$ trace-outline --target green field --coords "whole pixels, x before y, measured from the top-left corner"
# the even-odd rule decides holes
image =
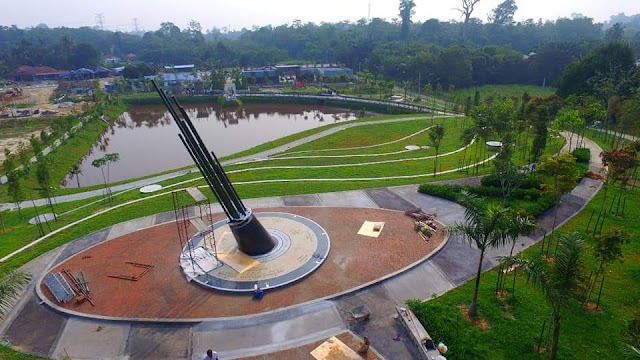
[[[548,86],[546,86],[543,93],[542,86],[522,85],[486,85],[478,87],[473,87],[456,89],[453,94],[448,94],[444,97],[463,100],[470,96],[473,102],[476,90],[479,91],[481,101],[483,101],[490,97],[510,97],[514,96],[520,99],[525,91],[532,97],[544,95],[547,96],[556,92],[555,88]]]
[[[412,303],[412,307],[435,341],[444,341],[449,347],[448,359],[475,359],[479,358],[494,359],[543,359],[545,355],[535,353],[544,320],[549,321],[551,311],[539,289],[528,285],[526,276],[517,276],[515,284],[515,293],[511,293],[504,299],[498,298],[494,292],[497,276],[496,271],[490,271],[482,275],[479,298],[479,316],[488,322],[488,329],[483,330],[470,324],[463,316],[458,307],[470,305],[473,289],[473,280],[435,299],[422,303]],[[624,262],[615,262],[607,268],[601,301],[602,311],[594,313],[583,308],[578,300],[572,301],[562,320],[559,349],[559,359],[578,359],[599,358],[620,359],[629,358],[627,343],[640,347],[640,333],[632,334],[632,320],[637,320],[640,313],[640,244],[637,240],[640,228],[635,220],[640,216],[640,193],[636,190],[626,192],[626,204],[624,216],[607,215],[603,231],[612,226],[622,226],[633,233],[633,243],[623,246]],[[593,248],[595,241],[591,234],[585,231],[592,214],[597,214],[604,199],[604,191],[601,191],[582,212],[560,228],[559,233],[580,232],[586,240],[587,247],[583,256],[587,269],[582,271],[585,277],[597,267]],[[540,259],[541,249],[539,244],[522,253],[525,258]],[[620,188],[610,188],[605,209],[609,208],[613,199],[621,194]],[[511,290],[513,278],[509,277],[507,288]],[[541,342],[544,349],[546,341],[546,335]]]

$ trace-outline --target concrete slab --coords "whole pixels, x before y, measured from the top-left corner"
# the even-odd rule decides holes
[[[112,323],[100,322],[76,318],[69,318],[63,331],[52,354],[53,358],[60,359],[66,356],[73,358],[92,359],[116,358],[124,355],[125,350],[130,328],[129,324],[123,323]]]
[[[283,197],[283,201],[285,206],[320,206],[321,204],[318,198],[314,195],[298,195],[296,196],[287,196]]]
[[[468,242],[456,235],[451,235],[449,241],[445,246],[432,260],[451,281],[456,287],[464,283],[475,276],[477,269],[480,253],[475,247],[470,246]],[[482,267],[483,271],[490,269],[495,264],[485,256]]]
[[[230,329],[220,329],[215,323],[202,323],[192,328],[192,344],[193,354],[192,359],[200,360],[207,349],[211,348],[217,351],[221,358],[231,358],[273,352],[288,347],[294,346],[325,337],[329,334],[335,334],[346,329],[338,312],[333,306],[329,307],[325,306],[314,312],[306,313],[296,317],[268,323],[262,323],[258,326],[254,326]]]
[[[280,197],[267,197],[265,198],[244,199],[243,202],[247,207],[252,208],[263,208],[276,207],[280,207],[285,205],[283,199]]]
[[[11,343],[12,347],[19,351],[34,354],[40,356],[49,357],[53,348],[54,348],[60,333],[64,329],[67,318],[51,310],[45,305],[38,305],[35,294],[30,291],[28,301],[5,332]]]
[[[151,215],[146,217],[140,218],[117,224],[112,226],[107,237],[107,241],[121,236],[138,230],[144,228],[151,226],[155,224],[155,215]]]
[[[104,229],[85,236],[72,242],[67,244],[62,251],[54,263],[56,264],[92,246],[107,240],[109,234],[111,230],[111,227]]]
[[[190,327],[185,325],[171,325],[133,324],[130,329],[125,354],[135,359],[187,359],[189,355],[190,333]]]
[[[170,212],[159,213],[161,214],[156,214],[155,223],[156,224],[161,224],[172,221],[175,221],[175,215],[173,211],[168,211]]]
[[[325,206],[342,207],[354,207],[375,208],[380,207],[363,191],[347,191],[345,192],[340,192],[324,193],[318,194],[319,199]]]
[[[356,307],[365,304],[370,308],[371,314],[368,320],[361,321],[350,325],[350,329],[361,337],[365,336],[369,337],[372,346],[376,348],[382,355],[389,359],[419,359],[417,350],[413,344],[406,335],[405,331],[401,326],[394,318],[396,305],[402,305],[405,303],[397,303],[393,297],[389,294],[384,285],[380,284],[350,296],[343,297],[336,301],[337,305],[345,315],[345,319],[348,319],[347,312]],[[397,334],[401,334],[401,341],[393,341],[393,337]]]
[[[436,265],[429,261],[405,273],[395,277],[387,281],[383,284],[390,296],[398,304],[404,304],[408,299],[426,300],[430,298],[434,295],[440,295],[453,288],[453,284],[450,282]]]
[[[437,219],[447,225],[450,225],[456,222],[463,222],[465,209],[460,205],[445,199],[419,193],[417,185],[412,185],[408,186],[390,188],[392,191],[405,198],[428,213],[437,213]]]
[[[404,211],[409,209],[415,207],[412,203],[406,200],[395,193],[386,188],[379,189],[367,189],[363,191],[381,208]]]

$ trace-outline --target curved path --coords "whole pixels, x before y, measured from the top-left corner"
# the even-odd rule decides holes
[[[380,124],[404,122],[430,118],[423,116],[413,116],[384,120],[376,120],[357,122],[349,122],[291,142],[283,145],[254,154],[222,162],[223,166],[249,162],[258,159],[264,159],[289,149],[318,139],[352,127]],[[151,184],[171,179],[177,177],[197,172],[197,168],[195,168],[177,171],[145,179],[134,181],[119,185],[112,186],[111,189],[114,193],[132,190]],[[68,202],[86,199],[103,195],[103,189],[97,189],[79,193],[57,196],[52,199],[57,203]],[[13,209],[16,207],[13,203],[0,204],[0,210]],[[47,205],[46,199],[37,199],[35,202],[36,206],[43,206]],[[29,207],[33,205],[31,201],[25,201],[20,204],[21,207]],[[444,115],[439,117],[456,117],[459,115]]]
[[[40,304],[32,282],[21,299],[13,308],[0,328],[0,332],[8,337],[13,345],[24,351],[45,356],[61,357],[67,354],[72,357],[89,358],[148,358],[199,359],[207,348],[214,347],[226,359],[262,354],[298,346],[331,336],[345,330],[349,325],[344,312],[365,303],[372,311],[370,320],[352,328],[358,334],[368,336],[377,349],[390,359],[411,359],[418,355],[392,317],[395,312],[394,306],[410,299],[427,299],[461,285],[474,277],[478,252],[458,237],[452,237],[440,251],[414,268],[389,279],[337,298],[319,301],[281,311],[244,317],[200,322],[195,324],[166,324],[131,322],[97,321],[59,314]],[[401,210],[416,206],[422,207],[426,212],[437,212],[439,220],[446,224],[463,221],[464,208],[449,201],[418,193],[416,185],[331,193],[251,199],[246,200],[247,206],[255,208],[282,206],[324,206],[371,207]],[[171,221],[173,213],[164,213],[130,221],[112,226],[86,236],[43,255],[22,267],[37,279],[53,264],[97,243],[158,223]],[[558,205],[558,223],[562,224],[580,212],[600,189],[601,181],[586,178]],[[591,150],[591,170],[598,173],[603,169],[599,158],[600,148],[587,138],[586,144]],[[483,265],[485,271],[497,266],[496,256],[509,254],[508,247],[491,250]],[[520,238],[515,251],[519,252],[541,240],[542,233],[534,236]],[[538,222],[548,231],[552,223],[554,208],[539,217]],[[396,332],[403,334],[399,342],[391,341]]]

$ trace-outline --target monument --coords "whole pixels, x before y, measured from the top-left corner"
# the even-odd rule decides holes
[[[185,110],[181,107],[176,98],[172,97],[173,104],[153,80],[153,85],[173,118],[181,133],[178,136],[187,150],[212,191],[219,202],[229,221],[229,225],[240,250],[247,255],[262,255],[271,251],[275,246],[275,242],[260,222],[243,203],[227,176],[215,153],[208,151]]]
[[[180,130],[179,137],[225,213],[228,219],[205,225],[196,220],[176,217],[176,224],[191,222],[199,230],[196,234],[183,240],[180,227],[178,232],[183,250],[180,257],[180,265],[188,281],[194,281],[207,288],[235,292],[250,292],[257,288],[273,288],[283,286],[307,276],[321,265],[328,255],[330,248],[330,240],[326,231],[314,221],[299,215],[281,212],[262,212],[255,215],[243,203],[229,179],[215,153],[209,152],[186,112],[175,97],[168,98],[155,82],[152,82],[167,109]],[[227,92],[226,86],[224,96],[235,95],[235,90]]]

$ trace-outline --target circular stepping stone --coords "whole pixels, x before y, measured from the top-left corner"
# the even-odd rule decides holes
[[[404,147],[406,148],[404,149],[412,151],[415,150],[419,150],[420,148],[420,146],[414,145],[408,145]]]
[[[486,142],[488,149],[493,150],[500,150],[502,147],[502,142],[496,141],[490,141]]]
[[[151,184],[153,185],[148,185],[141,188],[140,187],[140,192],[143,193],[152,193],[161,190],[163,187],[161,185],[155,184]]]
[[[44,213],[46,214],[42,214],[36,217],[31,218],[28,222],[29,224],[36,225],[38,218],[41,223],[52,221],[56,218],[54,213]]]
[[[421,149],[425,150],[431,148],[428,146],[421,146]]]

